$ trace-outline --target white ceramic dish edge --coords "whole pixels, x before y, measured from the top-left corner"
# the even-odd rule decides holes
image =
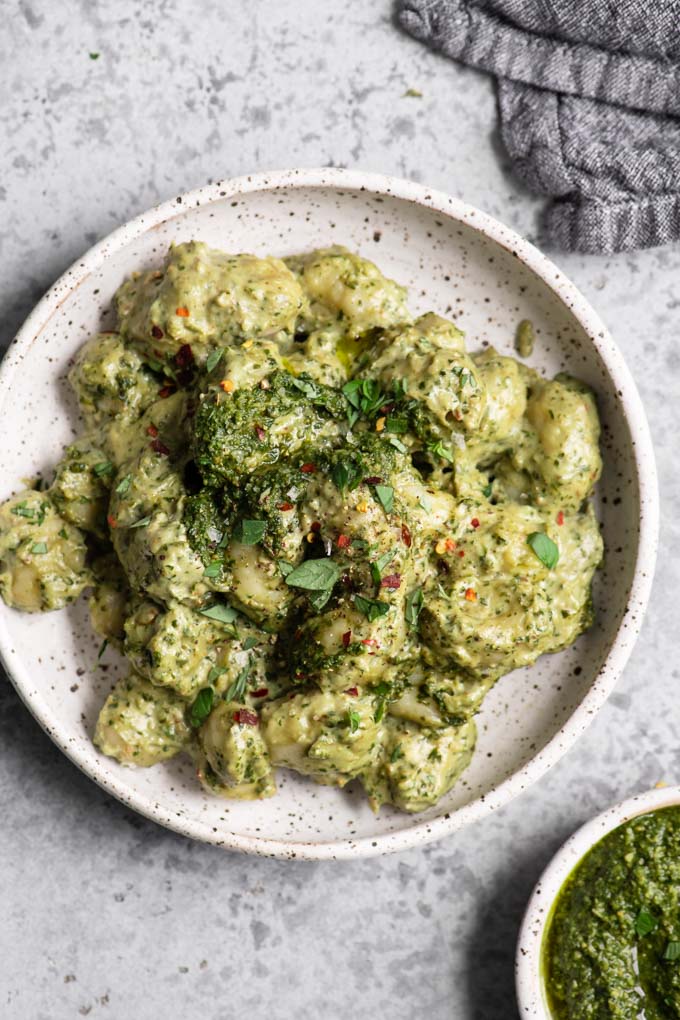
[[[11,344],[0,369],[0,388],[10,387],[13,374],[20,367],[22,349],[30,345],[66,294],[83,284],[105,253],[111,254],[147,230],[175,216],[180,209],[246,193],[288,187],[332,187],[388,195],[433,209],[457,219],[509,250],[560,298],[584,329],[603,360],[618,391],[630,428],[635,453],[640,499],[640,526],[638,552],[627,614],[635,622],[618,630],[597,680],[567,722],[527,764],[480,799],[449,814],[377,840],[368,838],[331,842],[289,842],[237,834],[219,841],[225,848],[275,857],[313,859],[344,858],[394,852],[439,839],[478,819],[507,802],[541,777],[581,735],[611,692],[632,651],[649,597],[658,540],[658,491],[653,449],[644,409],[624,359],[590,304],[552,262],[525,240],[484,213],[451,196],[416,183],[382,175],[335,168],[312,168],[265,172],[217,182],[165,202],[131,220],[100,241],[66,271],[38,303]],[[63,752],[94,780],[99,781],[96,771],[87,766],[77,751],[60,741],[51,728],[49,714],[36,697],[26,698],[31,683],[26,668],[11,648],[0,646],[0,660],[30,711]],[[169,818],[152,798],[133,797],[109,781],[104,788],[144,815],[193,838],[217,842],[211,830],[196,823]]]
[[[680,805],[680,786],[660,787],[638,794],[614,805],[583,825],[565,842],[544,871],[532,893],[521,925],[515,964],[517,999],[522,1020],[553,1020],[545,998],[541,970],[541,947],[546,924],[557,896],[567,878],[589,850],[610,832],[635,817],[655,810]]]

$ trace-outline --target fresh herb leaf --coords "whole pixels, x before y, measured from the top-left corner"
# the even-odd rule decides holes
[[[404,378],[392,380],[392,390],[396,399],[400,400],[404,398],[407,392],[408,386],[408,380]]]
[[[217,603],[206,609],[199,610],[200,614],[218,622],[226,624],[230,624],[238,619],[238,612],[232,606],[221,603]]]
[[[290,382],[306,396],[311,399],[319,398],[320,392],[319,387],[310,379],[308,379],[291,376]]]
[[[533,532],[527,538],[527,542],[540,561],[550,570],[554,569],[557,565],[559,560],[559,549],[555,542],[545,534],[540,532]]]
[[[225,700],[230,701],[243,702],[244,700],[247,680],[251,669],[250,660],[241,670],[236,678],[226,692],[224,696]]]
[[[404,454],[408,452],[408,449],[403,442],[402,442],[393,435],[388,438],[388,442],[396,449],[400,452]]]
[[[104,654],[108,645],[108,639],[105,638],[102,643],[99,649],[97,657],[99,661]]]
[[[375,487],[375,496],[387,514],[388,513],[392,513],[394,506],[394,490],[392,486],[377,484]]]
[[[359,728],[361,720],[360,714],[355,710],[348,710],[347,717],[350,733],[355,733]]]
[[[403,752],[401,748],[401,744],[397,744],[393,750],[391,754],[390,759],[391,763],[395,763],[399,758],[403,756]]]
[[[309,602],[313,609],[318,612],[322,610],[330,599],[332,594],[332,589],[327,589],[320,591],[308,594]]]
[[[415,588],[407,597],[405,607],[405,618],[410,627],[414,629],[417,627],[420,614],[424,604],[424,597],[422,588]]]
[[[332,589],[342,573],[342,568],[331,559],[325,558],[305,561],[286,575],[286,583],[290,586],[301,588],[310,591],[324,591]]]
[[[14,507],[11,512],[15,515],[20,516],[27,518],[34,518],[36,515],[35,510],[32,508],[26,507],[24,500],[23,502]]]
[[[348,459],[341,462],[334,464],[331,470],[331,477],[333,482],[339,491],[354,490],[360,483],[363,473],[361,466],[351,459]]]
[[[405,434],[408,430],[408,420],[403,417],[387,416],[385,424],[385,428],[388,433],[397,434]]]
[[[257,646],[259,643],[258,639],[253,636],[248,636],[245,640],[242,645],[243,650],[247,651]]]
[[[390,604],[384,602],[380,600],[368,598],[360,595],[354,595],[353,600],[356,608],[365,615],[369,622],[373,622],[377,619],[387,614],[391,608]]]
[[[100,53],[98,52],[89,52],[89,57],[92,61],[96,61],[100,57]]]
[[[130,525],[129,526],[130,530],[131,529],[148,526],[152,518],[148,516],[143,518],[142,518]]]
[[[62,538],[66,540],[68,539],[68,534],[65,528],[62,527],[59,532],[59,536]]]
[[[426,513],[430,513],[432,509],[432,504],[429,499],[425,496],[421,496],[419,499],[419,505]]]
[[[198,694],[192,704],[190,710],[189,719],[190,725],[194,728],[200,727],[212,710],[215,692],[213,686],[209,686],[202,689]]]
[[[384,716],[388,696],[391,692],[391,686],[387,683],[382,681],[374,687],[371,693],[376,697],[376,707],[373,718],[375,723],[380,723]]]
[[[36,554],[46,554],[48,550],[47,544],[44,542],[37,542],[32,545],[31,549],[31,553]]]
[[[224,352],[224,348],[219,348],[210,352],[206,360],[206,369],[208,373],[212,372],[222,359]]]
[[[219,576],[221,572],[222,568],[222,561],[213,561],[205,568],[204,572],[204,576],[211,578],[215,578]]]
[[[160,373],[164,372],[164,367],[162,363],[156,359],[150,358],[148,356],[145,360],[146,365],[154,372]]]
[[[98,462],[93,467],[93,472],[98,477],[104,476],[113,472],[114,466],[111,461]]]
[[[490,482],[482,489],[482,493],[485,498],[490,498],[492,494],[492,486]]]
[[[285,578],[295,569],[293,565],[283,560],[277,560],[277,565],[282,576]]]
[[[237,524],[233,532],[233,536],[234,540],[245,545],[255,545],[262,541],[266,530],[266,522],[262,520],[241,519]]]
[[[214,666],[210,669],[207,680],[211,685],[221,676],[226,672],[227,672],[226,667]]]
[[[658,925],[658,919],[652,915],[649,911],[643,908],[639,912],[635,920],[635,929],[637,934],[642,937],[646,936],[655,930]]]
[[[379,585],[382,578],[382,573],[387,565],[393,560],[396,554],[396,550],[390,550],[381,556],[373,563],[371,565],[371,572],[373,581]]]
[[[385,403],[387,398],[376,380],[367,380],[352,380],[343,386],[342,391],[347,400],[355,411],[362,415],[369,417],[373,414]]]
[[[119,495],[123,496],[126,495],[130,488],[132,480],[132,474],[128,474],[124,476],[115,488],[115,492]]]
[[[433,444],[430,444],[428,448],[433,455],[452,463],[454,459],[454,456],[452,452],[449,448],[445,447],[442,441],[439,441]]]
[[[680,959],[680,941],[668,941],[663,954],[663,959],[669,961],[675,961]]]

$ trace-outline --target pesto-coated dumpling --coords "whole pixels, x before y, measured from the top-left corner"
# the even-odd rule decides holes
[[[272,764],[292,768],[303,774],[313,776],[318,783],[343,786],[346,782],[368,766],[373,759],[379,726],[375,719],[375,698],[343,693],[310,689],[278,701],[269,702],[262,710],[263,733],[270,753]]]
[[[302,325],[311,331],[336,320],[340,320],[347,336],[356,336],[376,328],[386,328],[401,322],[409,322],[411,318],[406,302],[407,293],[405,288],[384,276],[374,264],[341,246],[319,249],[303,256],[297,256],[286,259],[287,264],[297,274],[310,305],[310,312],[302,318]]]
[[[96,436],[85,436],[67,448],[65,456],[57,466],[54,481],[50,488],[51,499],[63,518],[85,531],[104,537],[108,534],[106,520],[111,482],[114,471],[114,466],[103,450],[98,447]]]
[[[452,786],[470,762],[476,740],[476,726],[472,719],[460,726],[434,729],[425,728],[399,719],[388,718],[383,731],[380,753],[360,778],[375,811],[384,803],[390,803],[408,812],[419,812],[435,804]]]
[[[191,738],[191,731],[186,721],[186,703],[171,691],[159,688],[132,672],[129,676],[118,681],[101,709],[93,741],[101,751],[122,763],[148,767],[174,756],[188,745]]]
[[[87,585],[91,583],[91,575],[86,563],[86,547],[81,532],[59,515],[48,493],[28,490],[16,495],[0,506],[0,593],[7,605],[28,612],[35,612],[58,609],[74,601]]]
[[[465,350],[463,336],[454,324],[432,313],[428,313],[415,321],[414,325],[389,331],[374,352],[369,353],[368,363],[361,373],[365,378],[378,378],[389,393],[395,383],[405,383],[408,397],[418,400],[422,409],[423,424],[431,433],[432,439],[448,441],[455,432],[470,433],[479,428],[486,406],[485,389],[477,368]]]
[[[531,373],[526,370],[515,359],[503,356],[490,347],[480,354],[474,355],[473,359],[482,385],[486,393],[485,407],[478,432],[469,438],[467,456],[478,461],[487,461],[505,451],[516,439],[521,428],[527,405],[527,387]]]
[[[289,337],[294,331],[297,319],[306,305],[298,280],[280,259],[243,254],[231,255],[211,248],[201,242],[192,241],[171,246],[164,270],[151,270],[135,276],[121,286],[115,296],[121,332],[145,353],[153,357],[172,360],[184,345],[190,345],[196,361],[204,361],[211,349],[229,345],[235,341],[255,337]]]
[[[269,751],[260,731],[256,714],[234,701],[220,701],[201,728],[198,737],[200,746],[212,771],[219,781],[221,795],[236,799],[250,799],[272,796],[275,790]]]
[[[121,416],[131,420],[139,416],[145,408],[157,398],[159,383],[147,369],[140,354],[127,346],[118,333],[100,333],[84,344],[76,357],[75,363],[69,374],[69,381],[76,394],[83,416],[90,427],[102,425],[110,418]]]

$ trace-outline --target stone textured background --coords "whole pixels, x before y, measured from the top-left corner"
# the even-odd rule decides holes
[[[0,902],[2,906],[0,1013],[5,1020],[59,1020],[84,1016],[152,1020],[199,1016],[205,1020],[339,1020],[384,1017],[394,1020],[507,1020],[515,1015],[512,963],[518,923],[531,887],[557,846],[580,822],[618,798],[680,776],[677,634],[680,535],[678,286],[680,254],[676,248],[611,258],[551,255],[603,314],[636,377],[653,427],[662,489],[662,550],[645,630],[617,691],[586,736],[541,783],[501,812],[436,846],[362,863],[294,864],[248,859],[182,839],[127,811],[79,773],[48,741],[6,682],[0,680]],[[393,173],[459,194],[538,242],[537,202],[512,177],[497,137],[492,82],[426,51],[392,25],[390,0],[249,0],[121,0],[116,1],[0,0],[3,29],[0,39],[0,341],[5,344],[47,286],[96,239],[155,202],[214,178],[282,166],[335,164]],[[422,91],[422,99],[403,96],[409,87]]]

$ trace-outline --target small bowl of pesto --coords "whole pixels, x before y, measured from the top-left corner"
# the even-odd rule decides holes
[[[516,961],[517,992],[521,1018],[536,1020],[668,1020],[680,1016],[680,787],[663,787],[632,797],[589,821],[564,844],[540,879],[532,895],[521,928]]]

